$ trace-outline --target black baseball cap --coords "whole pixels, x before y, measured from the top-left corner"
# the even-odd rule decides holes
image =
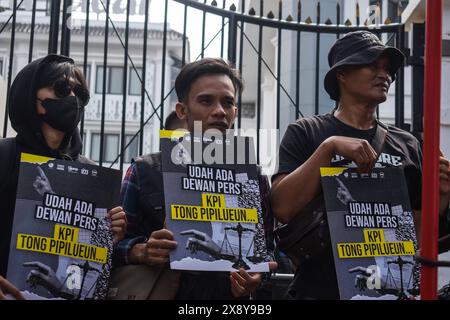
[[[355,31],[349,33],[337,40],[330,50],[328,56],[328,61],[330,68],[325,77],[324,82],[325,89],[333,100],[338,101],[340,98],[339,88],[336,76],[336,72],[339,67],[350,65],[368,65],[374,63],[382,54],[386,54],[390,59],[390,72],[393,82],[395,79],[395,74],[402,64],[405,58],[404,54],[396,48],[384,45],[376,35],[368,31]]]

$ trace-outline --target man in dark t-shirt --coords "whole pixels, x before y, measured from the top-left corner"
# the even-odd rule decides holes
[[[356,31],[348,34],[336,41],[329,53],[328,57],[330,68],[324,80],[325,89],[333,100],[338,101],[338,107],[329,114],[301,119],[289,126],[281,142],[279,154],[279,171],[272,178],[272,207],[275,215],[280,222],[287,223],[321,193],[320,167],[335,166],[357,167],[360,172],[368,172],[375,167],[400,167],[404,170],[417,227],[419,226],[421,189],[421,146],[417,139],[406,131],[390,126],[388,127],[385,143],[382,150],[377,154],[371,144],[379,123],[376,119],[376,107],[386,100],[388,90],[395,77],[396,72],[403,62],[405,56],[395,48],[386,46],[373,34],[367,31]],[[339,299],[339,295],[332,253],[329,249],[327,254],[313,255],[307,262],[303,262],[298,266],[294,280],[290,287],[289,293],[293,299]],[[441,215],[447,211],[450,197],[450,169],[449,162],[441,156]]]

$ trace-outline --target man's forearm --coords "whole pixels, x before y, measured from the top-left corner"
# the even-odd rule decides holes
[[[317,149],[311,157],[303,164],[294,171],[283,178],[273,186],[271,195],[273,208],[275,215],[280,222],[287,223],[320,192],[321,186],[320,167],[329,166],[331,159],[334,155],[332,145],[328,142],[323,142]]]

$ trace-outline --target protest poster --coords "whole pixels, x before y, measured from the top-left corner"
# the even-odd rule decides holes
[[[417,246],[413,216],[411,208],[404,174],[401,168],[376,168],[370,173],[360,173],[353,169],[335,168],[321,168],[322,183],[338,284],[341,299],[407,299],[418,294],[419,280],[419,270],[415,263],[414,256]]]
[[[242,268],[251,272],[268,272],[267,251],[265,243],[258,170],[255,161],[253,139],[229,135],[212,138],[192,136],[188,133],[176,134],[170,131],[161,131],[162,166],[164,187],[166,218],[166,227],[173,232],[178,247],[170,253],[170,265],[171,269],[206,271],[236,271]]]
[[[30,154],[22,153],[21,157],[16,201],[8,263],[7,279],[20,289],[26,299],[102,299],[106,297],[111,261],[113,238],[107,211],[118,204],[121,178],[120,171],[71,161],[57,160]]]

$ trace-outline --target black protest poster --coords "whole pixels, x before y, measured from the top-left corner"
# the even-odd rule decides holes
[[[253,141],[249,138],[229,136],[221,136],[213,138],[200,137],[174,131],[161,131],[162,169],[163,173],[166,221],[166,227],[173,232],[175,239],[178,243],[177,248],[170,253],[170,269],[206,271],[236,271],[241,268],[254,272],[268,272],[268,266],[263,224],[260,193],[257,169],[255,162]]]
[[[113,244],[113,237],[110,227],[111,222],[107,216],[107,211],[118,204],[119,198],[121,176],[119,171],[86,164],[54,159],[23,153],[21,159],[7,275],[8,280],[21,290],[26,299],[102,299],[106,297],[109,276],[111,265],[111,256]]]
[[[414,298],[418,295],[419,281],[419,270],[415,262],[414,256],[417,245],[414,223],[407,187],[403,171],[399,168],[391,168],[375,169],[370,173],[357,173],[355,169],[337,168],[321,168],[322,184],[326,206],[327,216],[340,295],[341,299],[380,299],[389,300]]]

